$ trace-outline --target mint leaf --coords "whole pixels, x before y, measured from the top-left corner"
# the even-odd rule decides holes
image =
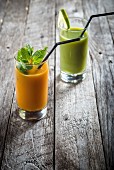
[[[32,69],[33,66],[31,65],[26,65],[25,63],[21,62],[19,62],[16,66],[22,73],[27,74],[29,73],[27,71]]]
[[[44,57],[46,54],[48,47],[46,47],[42,50],[38,50],[33,54],[33,58],[35,56],[41,57]]]
[[[29,55],[32,56],[32,55],[34,48],[32,47],[28,44],[24,47],[28,50]]]
[[[33,66],[28,64],[26,64],[22,62],[20,63],[23,68],[23,69],[27,71],[27,70],[31,70]]]
[[[16,59],[19,61],[21,61],[21,55],[22,57],[21,52],[21,50],[18,50],[17,57]]]
[[[34,67],[31,65],[26,65],[26,69],[29,70],[30,70]]]
[[[34,64],[38,64],[44,59],[42,57],[38,56],[33,56],[33,62]]]
[[[24,57],[23,58],[21,50],[19,50],[16,58],[20,63],[21,61],[25,63],[28,63],[28,60],[26,56]]]
[[[24,60],[30,60],[30,58],[31,58],[27,48],[21,48],[21,53],[23,61]]]
[[[33,55],[33,59],[32,57],[33,61],[33,64],[39,64],[43,59],[46,54],[48,47],[46,47],[42,50],[37,50]]]
[[[24,68],[24,65],[22,63],[18,63],[16,66],[22,73],[27,74],[27,70],[25,66]]]
[[[25,59],[21,59],[21,63],[22,62],[27,64],[28,62],[29,61]]]

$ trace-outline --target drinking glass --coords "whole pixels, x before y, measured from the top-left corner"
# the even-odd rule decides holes
[[[21,64],[23,64],[15,59],[15,79],[16,95],[16,99],[18,107],[18,113],[21,118],[27,120],[39,120],[45,116],[47,112],[48,91],[48,71],[49,73],[48,61],[44,62],[42,67],[39,69],[38,70],[38,65],[30,64],[32,65],[25,64],[26,67],[32,68],[27,71],[27,73],[23,72],[22,68],[21,70]]]
[[[60,75],[62,80],[66,82],[75,83],[77,83],[81,81],[85,78],[86,73],[86,69],[88,52],[88,31],[86,31],[80,41],[77,41],[66,44],[60,45]],[[71,39],[78,38],[81,34],[87,22],[85,19],[77,17],[78,18],[74,17],[73,18],[69,18],[70,22],[70,29],[65,29],[63,22],[59,23],[59,31],[60,41],[70,40]]]

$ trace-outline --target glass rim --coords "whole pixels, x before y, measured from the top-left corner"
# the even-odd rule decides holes
[[[82,17],[69,17],[69,19],[75,19],[86,22],[87,23],[88,20]],[[61,27],[59,22],[59,29],[64,30],[70,32],[68,31],[72,32],[70,31],[75,32],[80,32],[80,30],[77,30],[73,31],[75,30],[71,30]],[[84,27],[83,27],[81,31],[84,30]],[[85,25],[86,25],[87,24],[85,24]]]

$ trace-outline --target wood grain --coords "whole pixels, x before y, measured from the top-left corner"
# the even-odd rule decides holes
[[[69,84],[62,82],[59,75],[60,71],[59,65],[59,48],[58,46],[56,52],[51,55],[49,61],[50,70],[49,75],[49,86],[48,109],[46,117],[40,121],[36,122],[29,122],[21,120],[18,116],[17,111],[17,107],[15,98],[14,79],[14,61],[13,63],[14,52],[27,42],[36,48],[48,46],[50,50],[56,41],[59,41],[57,24],[57,15],[60,8],[65,8],[70,16],[84,17],[88,19],[90,15],[103,12],[109,12],[114,10],[114,0],[77,0],[73,1],[61,0],[50,0],[27,0],[23,1],[13,0],[0,0],[0,18],[3,22],[0,23],[0,65],[1,69],[0,80],[0,170],[45,170],[53,170],[51,169],[60,170],[114,170],[114,105],[113,107],[114,100],[114,16],[93,19],[90,28],[90,55],[88,58],[87,75],[85,80],[81,83],[77,85]]]
[[[53,126],[54,104],[54,55],[51,55],[49,62],[50,67],[49,80],[49,86],[48,111],[46,116],[43,120],[36,122],[27,122],[20,119],[16,114],[16,107],[17,109],[15,98],[14,96],[13,104],[11,110],[11,114],[9,122],[6,140],[4,154],[2,164],[2,169],[9,169],[13,170],[17,169],[19,170],[24,169],[28,170],[29,169],[49,169],[49,170],[53,169]],[[22,42],[23,45],[27,43],[31,44],[33,46],[37,49],[42,46],[42,47],[47,46],[50,48],[55,42],[55,37],[54,39],[55,33],[55,19],[54,21],[55,13],[55,2],[46,0],[42,2],[41,0],[31,0],[29,6],[27,10],[28,13],[26,21],[26,27],[24,32],[24,36]]]
[[[113,122],[114,112],[114,105],[113,107],[114,99],[114,79],[113,75],[114,65],[114,29],[113,25],[114,21],[114,16],[107,16],[109,17],[104,17],[93,20],[91,27],[92,39],[90,46],[91,52],[92,70],[94,79],[94,83],[96,95],[96,99],[99,116],[100,124],[101,124],[102,136],[104,148],[107,167],[107,169],[111,169],[110,170],[114,169],[114,139],[113,141],[114,135],[113,131],[114,125],[114,120]],[[92,3],[93,1],[89,1],[89,3],[85,2],[84,5],[85,9],[89,10],[85,10],[86,16],[90,15],[92,12],[94,8],[95,12],[95,13],[99,13],[113,11],[114,7],[114,1],[108,0],[110,1],[95,1],[97,3]],[[91,6],[89,5],[92,4]]]
[[[4,150],[7,129],[11,112],[12,100],[14,92],[13,79],[13,68],[14,64],[13,59],[14,56],[13,55],[16,49],[16,48],[20,46],[21,39],[23,36],[23,35],[25,24],[26,15],[25,6],[28,2],[29,1],[21,2],[20,5],[20,9],[19,9],[19,5],[17,1],[9,1],[11,2],[7,2],[6,9],[7,12],[4,18],[4,23],[3,23],[0,35],[0,65],[1,69],[0,80],[1,84],[0,82],[0,166],[1,166]],[[19,10],[17,10],[18,7]],[[11,18],[8,17],[11,16]],[[14,16],[15,13],[15,18]]]
[[[3,23],[6,11],[6,7],[5,9],[6,5],[6,0],[2,1],[4,0],[0,0],[0,32],[3,24]]]
[[[100,129],[98,114],[96,101],[95,99],[95,95],[93,79],[90,61],[88,58],[87,76],[85,80],[81,83],[77,85],[67,84],[60,81],[59,72],[59,52],[57,49],[56,65],[57,69],[56,76],[57,76],[56,83],[56,143],[55,147],[56,153],[55,157],[56,163],[56,170],[62,169],[77,170],[75,169],[86,170],[90,169],[99,170],[105,170],[105,162],[101,136]],[[72,15],[74,16],[78,15],[82,17],[86,16],[82,12],[83,6],[83,2],[78,0],[74,2],[62,1],[57,3],[57,9],[63,8],[64,5],[70,16]]]

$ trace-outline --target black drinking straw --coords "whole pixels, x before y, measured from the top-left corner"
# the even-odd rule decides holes
[[[98,17],[110,15],[114,15],[114,12],[108,12],[110,13],[105,13],[93,15],[91,15],[83,31],[79,37],[77,38],[68,40],[55,43],[55,45],[53,47],[43,60],[42,62],[38,67],[38,69],[42,67],[43,64],[48,58],[57,46],[60,45],[69,43],[77,41],[81,41],[80,40],[84,34],[92,19]]]

